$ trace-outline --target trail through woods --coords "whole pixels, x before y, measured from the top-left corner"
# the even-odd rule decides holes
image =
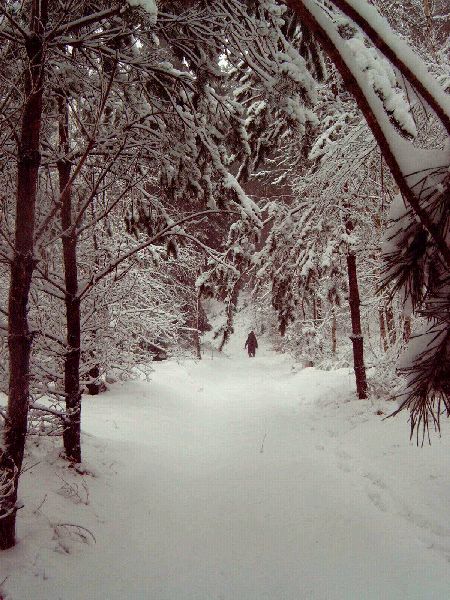
[[[42,461],[23,475],[19,546],[1,555],[0,581],[6,576],[5,591],[12,600],[253,600],[443,599],[450,597],[450,529],[448,523],[450,443],[448,426],[431,447],[417,448],[409,442],[405,420],[384,420],[375,411],[388,409],[388,403],[353,400],[353,376],[346,370],[330,372],[294,368],[290,360],[263,348],[254,359],[247,358],[238,335],[227,357],[207,356],[200,363],[159,362],[152,381],[117,384],[103,396],[84,399],[84,458],[94,473],[81,476],[73,473],[54,451],[49,461],[47,445],[32,448],[27,464]]]

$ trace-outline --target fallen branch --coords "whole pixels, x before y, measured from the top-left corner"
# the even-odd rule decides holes
[[[93,533],[87,528],[83,526],[77,524],[69,523],[58,523],[53,526],[57,533],[57,528],[61,527],[65,528],[69,528],[71,527],[77,529],[76,533],[86,544],[90,536],[95,544],[96,543],[96,539]],[[86,532],[88,536],[82,534],[79,530]]]
[[[48,407],[46,407],[35,402],[31,403],[30,402],[29,408],[32,409],[42,412],[48,413],[57,417],[64,421],[66,421],[67,417],[67,413]]]

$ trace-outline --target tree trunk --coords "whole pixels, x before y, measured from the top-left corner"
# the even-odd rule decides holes
[[[337,345],[337,324],[336,315],[334,307],[332,309],[332,314],[331,335],[331,339],[332,353],[336,355]]]
[[[227,319],[226,324],[218,350],[222,352],[230,336],[234,331],[233,327],[234,323],[234,316],[239,295],[242,283],[242,275],[240,275],[234,285],[232,290],[227,299]]]
[[[314,295],[313,294],[312,303],[312,315],[315,326],[317,323],[317,312],[316,299]]]
[[[224,331],[223,332],[221,341],[218,350],[222,352],[230,336],[234,332],[233,325],[234,321],[235,303],[230,298],[227,303],[227,319]]]
[[[411,318],[409,317],[405,317],[404,321],[403,334],[403,339],[406,344],[410,339],[411,335]]]
[[[389,340],[391,346],[395,344],[397,336],[395,325],[395,321],[392,306],[389,302],[385,308],[386,322]]]
[[[97,395],[102,392],[106,391],[106,386],[103,381],[99,380],[100,374],[100,365],[96,364],[89,370],[88,375],[91,380],[95,380],[87,384],[86,385],[89,395]]]
[[[99,382],[100,372],[100,364],[94,364],[94,366],[89,370],[88,375],[91,382],[86,385],[89,395],[97,395],[104,391],[105,386]],[[94,264],[97,271],[100,269],[99,253],[99,246],[95,226],[92,232],[92,237],[94,252]],[[92,348],[89,354],[91,359],[96,359],[98,355],[97,348],[97,329],[94,329],[92,333],[93,337],[92,344]],[[94,204],[91,204],[92,221],[95,222],[96,216]],[[97,311],[97,305],[94,293],[93,302],[93,310],[95,314]]]
[[[379,306],[378,310],[379,314],[379,319],[380,337],[382,345],[384,352],[387,352],[388,348],[388,344],[386,330],[384,315],[384,311],[382,306]]]
[[[63,232],[62,239],[64,269],[67,342],[67,349],[64,361],[64,386],[66,397],[66,409],[67,417],[66,424],[63,434],[63,439],[66,457],[73,462],[81,462],[80,422],[81,414],[80,367],[81,345],[80,300],[78,296],[77,247],[77,234],[72,222],[72,210],[71,163],[66,159],[69,149],[69,128],[68,99],[63,93],[58,97],[59,111],[59,135],[60,149],[63,155],[57,165],[58,170],[61,207],[61,224]]]
[[[322,319],[322,302],[321,298],[318,297],[316,300],[316,318],[319,323]]]
[[[350,249],[347,255],[347,263],[349,290],[349,299],[352,327],[352,332],[351,339],[353,346],[354,369],[356,382],[356,387],[358,398],[363,399],[367,398],[367,387],[366,372],[364,360],[364,354],[363,337],[361,327],[360,304],[360,299],[358,285],[356,262],[356,254]],[[346,225],[347,233],[350,233],[353,229],[353,225],[349,220]]]
[[[66,456],[69,460],[77,463],[81,462],[81,443],[80,438],[81,416],[81,395],[79,377],[80,351],[80,301],[70,293],[66,293],[65,301],[66,305],[67,333],[67,345],[68,349],[65,357],[64,372],[64,385],[66,397],[66,411],[67,415],[66,424],[63,434],[64,447]]]
[[[201,360],[202,356],[201,354],[200,331],[200,295],[198,292],[196,300],[196,329],[194,333],[194,340],[196,355],[197,359]]]
[[[4,432],[4,448],[0,456],[0,481],[6,492],[0,496],[0,550],[12,547],[15,543],[16,506],[19,478],[22,465],[26,438],[29,396],[30,360],[32,339],[28,324],[27,311],[29,294],[34,266],[34,244],[35,212],[40,162],[40,137],[42,113],[43,79],[44,75],[42,34],[47,20],[47,0],[33,0],[30,28],[31,33],[26,43],[27,64],[23,74],[25,98],[18,149],[16,212],[14,251],[11,268],[8,308],[9,388],[7,415]]]

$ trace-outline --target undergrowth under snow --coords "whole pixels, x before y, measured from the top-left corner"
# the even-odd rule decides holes
[[[20,494],[25,507],[19,511],[19,545],[1,555],[0,570],[4,600],[255,600],[442,599],[450,597],[450,528],[448,524],[450,438],[447,422],[442,438],[434,437],[432,445],[418,448],[408,440],[408,426],[404,417],[383,420],[393,404],[354,400],[353,377],[349,370],[327,371],[297,368],[288,358],[260,347],[256,359],[248,359],[243,350],[244,339],[236,335],[226,357],[210,353],[200,362],[160,362],[151,382],[118,383],[102,396],[85,398],[83,410],[85,473],[76,473],[59,456],[59,441],[30,440]]]

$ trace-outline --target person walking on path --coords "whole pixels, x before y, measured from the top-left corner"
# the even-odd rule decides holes
[[[255,352],[258,347],[257,339],[255,334],[254,331],[251,331],[248,336],[247,340],[246,340],[244,348],[247,348],[249,357],[255,357]]]

